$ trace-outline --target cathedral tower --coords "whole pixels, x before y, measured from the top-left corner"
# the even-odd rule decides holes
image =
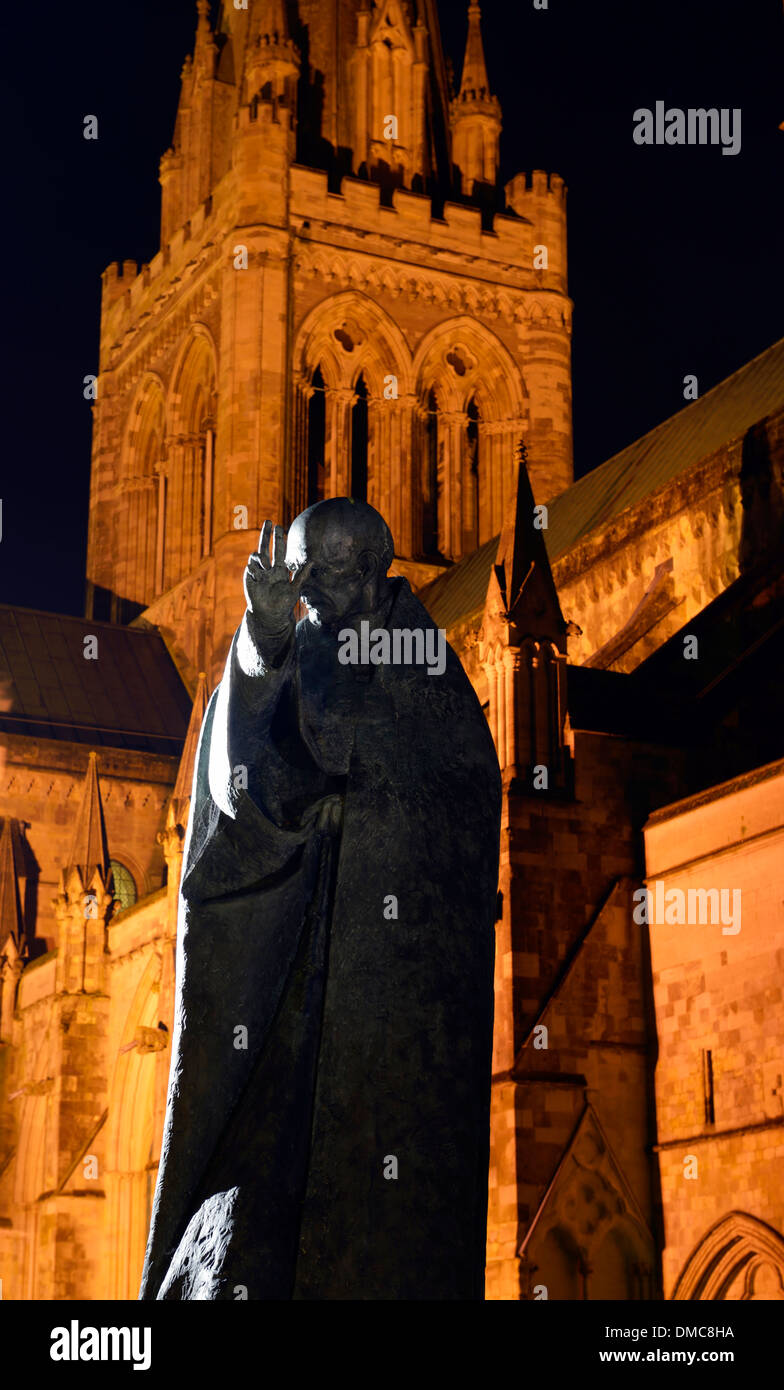
[[[516,441],[525,437],[534,494],[542,502],[571,482],[570,302],[566,293],[564,183],[553,174],[516,175],[503,190],[497,181],[501,112],[486,75],[478,5],[468,6],[468,40],[459,95],[450,99],[434,0],[250,0],[245,10],[226,4],[213,33],[205,0],[198,0],[193,54],[185,62],[172,146],[161,161],[161,248],[147,265],[111,265],[103,276],[100,369],[95,415],[88,555],[88,612],[125,623],[141,614],[160,628],[192,691],[200,668],[214,681],[243,604],[238,576],[266,516],[285,522],[322,495],[364,496],[386,515],[395,537],[397,567],[417,588],[500,532],[514,503]]]

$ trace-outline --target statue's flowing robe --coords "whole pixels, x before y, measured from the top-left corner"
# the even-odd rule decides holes
[[[477,697],[451,647],[443,674],[429,674],[427,665],[342,666],[336,639],[304,619],[279,666],[266,665],[254,648],[246,619],[234,639],[223,679],[205,714],[197,757],[181,885],[173,1055],[159,1171],[140,1298],[156,1299],[481,1299],[484,1295],[494,943],[501,791],[496,751]],[[432,630],[432,622],[404,579],[394,579],[387,627]],[[342,830],[327,811],[342,803]]]

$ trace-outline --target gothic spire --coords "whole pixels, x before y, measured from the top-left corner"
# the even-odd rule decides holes
[[[469,25],[466,49],[459,95],[459,101],[491,99],[481,32],[481,16],[480,5],[473,0],[469,5],[468,18]]]
[[[525,445],[521,441],[518,454],[516,502],[500,537],[495,566],[495,574],[510,627],[526,635],[551,638],[563,647],[566,629],[551,571],[544,538],[547,524],[547,508],[535,506],[527,470]]]
[[[97,753],[90,751],[87,770],[76,826],[72,850],[64,871],[77,868],[81,875],[84,886],[88,886],[96,869],[100,870],[105,882],[109,872],[109,856],[100,790],[97,773]]]
[[[499,101],[490,91],[480,26],[481,16],[480,5],[473,0],[469,5],[467,43],[459,94],[451,104],[450,117],[452,132],[452,158],[461,175],[463,193],[471,195],[475,183],[493,185],[497,177],[501,126],[501,110]]]
[[[0,952],[10,936],[18,951],[24,939],[23,899],[25,875],[21,833],[18,820],[6,816],[0,836]]]

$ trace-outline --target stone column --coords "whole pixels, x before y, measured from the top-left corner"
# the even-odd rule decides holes
[[[497,754],[499,754],[498,713],[497,683],[495,671],[495,659],[493,655],[489,654],[481,658],[486,669],[489,708],[488,713],[488,723],[495,745]]]
[[[390,523],[396,545],[397,553],[403,556],[413,557],[415,553],[414,537],[419,533],[415,532],[413,523],[414,515],[420,515],[421,499],[414,457],[414,442],[417,420],[418,403],[414,395],[401,396],[393,403],[396,409],[398,458],[396,467],[394,456],[392,462],[392,519]]]
[[[202,515],[203,519],[202,556],[207,556],[211,553],[212,541],[213,476],[214,468],[214,428],[210,423],[206,430],[204,449],[203,498]]]
[[[428,407],[415,397],[411,397],[411,440],[409,460],[410,480],[409,505],[403,507],[404,521],[407,539],[407,548],[403,550],[401,541],[401,554],[414,558],[425,555],[424,521],[426,470],[429,466],[428,449]]]
[[[332,388],[326,387],[326,460],[328,464],[327,497],[348,496],[350,489],[350,465],[351,413],[356,397],[353,388]]]
[[[507,752],[507,712],[505,676],[503,655],[497,652],[492,669],[496,690],[497,750],[499,762],[502,772],[506,769],[508,761]]]
[[[168,454],[167,519],[170,523],[165,527],[166,553],[164,559],[164,580],[166,588],[172,588],[183,577],[185,556],[187,552],[186,495],[185,478],[187,466],[185,438],[180,435],[171,438]]]
[[[518,763],[518,739],[517,694],[521,664],[521,655],[518,648],[505,648],[503,655],[506,708],[505,726],[506,730],[506,767],[515,771]]]
[[[285,463],[283,524],[288,526],[294,518],[305,509],[307,504],[308,436],[309,404],[314,391],[312,385],[299,371],[294,376],[292,395],[292,419],[291,446]]]
[[[387,410],[390,404],[381,397],[368,394],[367,402],[368,412],[368,431],[367,452],[368,486],[367,501],[373,506],[389,521],[388,512],[389,445]]]
[[[462,467],[467,419],[466,413],[462,411],[439,412],[438,419],[438,456],[439,500],[443,499],[443,507],[439,506],[439,543],[441,551],[446,557],[457,560],[461,557],[462,541]]]
[[[167,492],[167,484],[166,465],[165,461],[160,461],[156,467],[157,477],[157,510],[155,548],[154,594],[156,598],[163,592],[164,584],[165,527]]]

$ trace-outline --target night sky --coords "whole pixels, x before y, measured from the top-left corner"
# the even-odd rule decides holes
[[[568,185],[570,292],[575,304],[573,373],[576,475],[580,476],[681,407],[684,375],[697,374],[701,394],[784,334],[784,279],[781,272],[784,91],[784,29],[781,0],[552,0],[547,11],[535,11],[531,0],[483,0],[483,26],[490,81],[504,108],[503,177],[536,167],[561,173]],[[148,262],[158,248],[159,211],[158,158],[171,141],[182,61],[193,45],[194,0],[139,0],[75,5],[47,2],[5,8],[2,114],[5,195],[2,234],[5,406],[0,481],[4,529],[0,549],[0,601],[70,613],[83,611],[91,410],[83,395],[83,377],[97,370],[101,270],[124,257]],[[741,107],[743,148],[737,156],[723,156],[720,147],[640,148],[632,141],[633,111],[661,100],[676,107]],[[464,51],[467,3],[440,0],[444,45],[459,75]],[[84,115],[99,116],[100,139],[82,139]]]

